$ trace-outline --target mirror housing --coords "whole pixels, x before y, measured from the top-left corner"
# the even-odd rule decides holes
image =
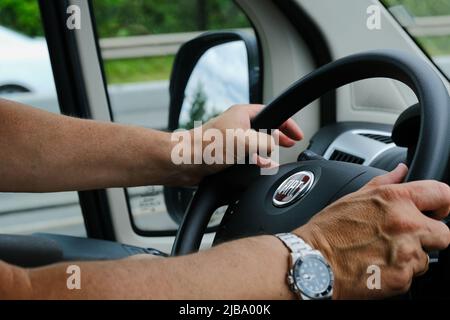
[[[250,31],[240,30],[232,30],[228,31],[208,32],[184,44],[177,53],[172,71],[169,89],[170,99],[168,129],[171,132],[180,128],[179,120],[185,97],[187,87],[195,68],[203,56],[211,49],[229,43],[237,41],[242,41],[246,49],[248,67],[246,71],[248,72],[248,102],[252,104],[258,104],[262,103],[262,65],[259,44],[256,35]],[[169,187],[164,187],[164,196],[166,207],[170,216],[176,223],[180,223],[184,215],[186,209],[196,189],[197,188]]]
[[[237,30],[239,31],[232,31],[208,32],[184,44],[177,53],[172,71],[169,90],[170,98],[168,130],[173,131],[179,128],[179,119],[185,96],[185,92],[192,74],[199,61],[205,54],[209,50],[224,44],[230,43],[236,41],[242,41],[246,48],[248,68],[249,94],[249,104],[262,103],[262,69],[258,41],[255,35],[251,32]]]

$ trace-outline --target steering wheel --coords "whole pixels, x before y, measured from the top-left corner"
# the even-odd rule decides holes
[[[261,234],[272,234],[292,230],[304,224],[315,214],[331,203],[343,196],[359,189],[374,177],[385,173],[385,171],[356,164],[323,160],[311,160],[281,165],[275,175],[260,175],[260,169],[253,165],[235,165],[222,172],[206,178],[202,181],[187,210],[177,234],[172,255],[182,255],[198,251],[202,238],[212,214],[219,206],[230,205],[216,234],[214,244],[242,237]],[[421,108],[421,123],[418,141],[406,181],[432,179],[442,181],[446,179],[447,169],[450,152],[450,99],[446,88],[440,78],[426,62],[410,54],[393,50],[380,50],[349,56],[326,65],[309,74],[295,83],[260,112],[252,122],[252,129],[275,129],[296,113],[328,91],[359,80],[379,77],[396,79],[409,86],[417,95]]]

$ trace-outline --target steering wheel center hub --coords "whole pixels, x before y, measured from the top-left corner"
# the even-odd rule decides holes
[[[276,190],[273,196],[272,201],[275,207],[284,207],[289,205],[305,196],[311,189],[314,183],[315,177],[313,172],[309,171],[302,171],[292,175],[285,180]]]

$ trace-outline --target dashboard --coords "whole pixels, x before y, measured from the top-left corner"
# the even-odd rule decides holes
[[[340,161],[364,165],[374,167],[388,171],[392,170],[401,162],[407,163],[407,149],[396,146],[391,137],[393,127],[389,125],[365,122],[342,122],[324,127],[317,132],[312,138],[308,149],[328,160]]]

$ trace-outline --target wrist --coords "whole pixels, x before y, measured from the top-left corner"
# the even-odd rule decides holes
[[[328,242],[321,231],[315,226],[309,223],[291,232],[299,237],[314,249],[320,252],[326,260],[330,266],[334,276],[333,295],[333,299],[336,299],[339,295],[339,291],[341,287],[340,281],[338,265],[335,260],[336,255],[332,253],[332,249]]]
[[[278,283],[278,289],[274,298],[279,299],[299,300],[299,297],[290,289],[287,276],[290,268],[290,250],[275,236],[269,235],[271,236],[263,236],[257,237],[261,248],[264,253],[264,260],[267,256],[267,265],[273,265],[269,269],[270,274],[274,277],[272,281]]]
[[[203,161],[203,148],[201,136],[200,138],[197,132],[193,129],[188,131],[185,130],[172,133],[164,132],[163,141],[160,142],[164,147],[163,159],[160,164],[165,167],[166,173],[166,178],[165,185],[174,186],[189,186],[198,184],[205,175],[206,167]]]
[[[0,300],[21,299],[30,299],[32,296],[32,287],[29,272],[25,269],[14,266],[1,261],[0,262]]]

